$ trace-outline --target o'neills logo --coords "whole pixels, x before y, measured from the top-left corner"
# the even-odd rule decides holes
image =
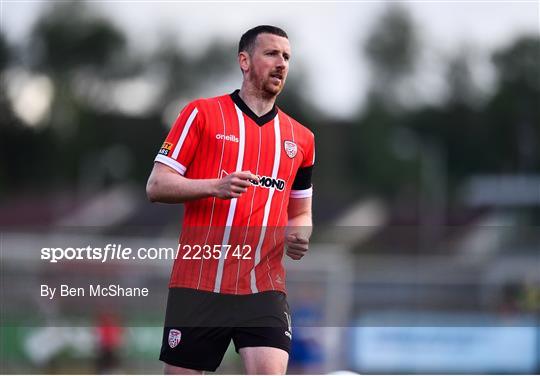
[[[285,181],[281,179],[275,179],[270,177],[264,176],[257,176],[259,177],[259,181],[258,182],[254,180],[250,180],[251,183],[256,186],[260,186],[266,188],[274,188],[280,191],[284,189],[285,185]]]
[[[220,134],[216,134],[216,139],[221,140],[229,141],[237,143],[239,143],[239,138],[234,135],[235,134],[228,135]]]

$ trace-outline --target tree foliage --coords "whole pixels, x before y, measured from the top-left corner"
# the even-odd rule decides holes
[[[122,53],[126,45],[125,37],[114,25],[104,18],[93,14],[88,6],[83,2],[55,3],[40,17],[33,29],[31,38],[32,42],[31,46],[34,63],[37,69],[57,75],[62,75],[83,68],[98,70],[106,69],[115,55]]]
[[[377,22],[366,43],[364,49],[371,70],[371,91],[372,99],[388,105],[389,109],[400,105],[399,94],[399,89],[406,77],[413,72],[420,47],[416,30],[413,22],[408,12],[401,5],[390,5]]]
[[[539,142],[540,138],[540,39],[535,36],[524,36],[491,54],[497,80],[493,93],[479,102],[468,56],[464,54],[453,56],[447,63],[448,99],[437,105],[427,105],[412,109],[401,106],[400,89],[415,70],[420,49],[418,30],[404,8],[392,6],[378,20],[363,49],[368,59],[372,77],[369,100],[364,112],[348,120],[336,120],[322,115],[306,98],[306,77],[292,75],[278,101],[279,106],[315,132],[317,145],[317,165],[314,176],[321,204],[330,212],[336,207],[371,193],[389,198],[405,193],[419,194],[429,177],[423,176],[422,167],[433,158],[438,158],[439,174],[431,178],[444,177],[450,184],[450,192],[474,173],[526,173],[540,170]],[[34,27],[30,44],[11,49],[0,34],[0,69],[7,69],[11,61],[26,61],[20,56],[31,56],[30,63],[22,68],[47,75],[53,82],[56,93],[51,115],[44,127],[34,129],[23,126],[4,99],[2,106],[0,137],[0,189],[2,193],[49,189],[76,190],[88,173],[94,174],[97,190],[107,185],[131,181],[143,188],[154,154],[167,131],[162,125],[162,111],[170,103],[200,95],[209,95],[208,88],[230,77],[237,86],[239,82],[233,42],[213,41],[201,54],[192,56],[171,37],[154,53],[142,56],[130,52],[125,35],[111,21],[91,11],[88,5],[75,2],[54,4],[41,15]],[[93,106],[76,89],[82,72],[89,86],[145,76],[161,84],[156,107],[137,117]],[[121,150],[130,166],[123,175],[111,173],[105,157]],[[335,197],[337,183],[340,195]]]

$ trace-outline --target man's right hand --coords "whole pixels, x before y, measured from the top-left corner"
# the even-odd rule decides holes
[[[251,180],[258,182],[260,179],[249,171],[242,171],[240,172],[234,172],[225,176],[222,178],[217,180],[216,183],[214,196],[215,196],[221,199],[228,199],[239,198],[242,194],[246,192],[248,187],[252,186]]]

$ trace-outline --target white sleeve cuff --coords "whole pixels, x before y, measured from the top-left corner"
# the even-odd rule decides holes
[[[159,154],[158,154],[155,159],[156,160],[153,161],[162,163],[172,168],[178,172],[179,174],[184,175],[186,171],[187,168],[180,163],[173,159],[169,157]]]
[[[313,189],[311,186],[310,188],[302,190],[291,190],[290,194],[290,198],[305,198],[312,197],[313,193]]]

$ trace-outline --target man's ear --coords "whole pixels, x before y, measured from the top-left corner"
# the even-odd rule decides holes
[[[238,54],[238,60],[240,68],[244,74],[246,72],[249,70],[250,58],[249,54],[247,52],[243,51]]]

